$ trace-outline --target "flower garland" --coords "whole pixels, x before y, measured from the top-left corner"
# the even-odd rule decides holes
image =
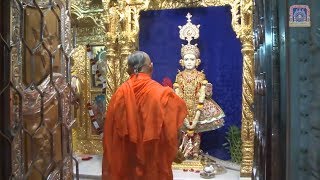
[[[189,130],[189,133],[193,135],[194,129],[196,126],[198,124],[200,115],[203,108],[205,96],[206,85],[208,82],[206,80],[202,82],[202,85],[199,91],[200,95],[198,101],[197,107],[194,119],[191,121],[190,121],[186,118],[185,117],[184,124]]]
[[[189,129],[191,134],[193,133],[194,129],[198,123],[201,112],[203,106],[202,104],[198,104],[197,106],[197,110],[194,118],[192,121],[189,121],[186,117],[184,120],[184,125]]]
[[[98,78],[102,83],[102,93],[105,93],[106,91],[106,80],[105,78],[98,69],[98,65],[94,59],[94,55],[92,51],[92,47],[88,44],[86,45],[87,55],[87,56],[90,61],[91,69],[92,74],[98,77]]]
[[[88,114],[89,114],[91,121],[94,127],[97,131],[98,133],[101,137],[103,136],[103,132],[97,121],[93,111],[91,103],[87,103]]]

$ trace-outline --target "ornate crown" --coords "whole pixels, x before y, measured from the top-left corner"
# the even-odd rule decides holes
[[[182,45],[181,52],[181,57],[183,57],[187,54],[191,54],[195,55],[197,59],[200,57],[200,52],[198,46],[197,48],[197,44],[193,45],[189,44],[185,45]]]
[[[194,39],[198,39],[199,37],[199,29],[200,25],[195,25],[191,23],[191,18],[192,16],[189,12],[186,17],[187,17],[187,23],[183,26],[178,26],[180,30],[179,32],[180,36],[180,39],[185,40],[189,43],[186,45],[182,44],[181,52],[181,56],[183,57],[187,54],[194,54],[198,59],[200,56],[200,52],[198,46],[197,48],[197,44],[193,45],[192,46],[191,41]]]

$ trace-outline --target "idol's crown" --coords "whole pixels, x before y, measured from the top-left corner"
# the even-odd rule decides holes
[[[180,39],[185,40],[188,42],[186,45],[182,44],[181,52],[181,56],[184,57],[184,55],[189,54],[194,54],[198,59],[200,56],[200,52],[198,46],[197,48],[197,44],[192,45],[191,42],[191,41],[199,38],[199,29],[200,25],[195,25],[191,23],[191,18],[192,16],[189,12],[186,17],[187,17],[187,23],[183,26],[178,26],[180,30],[179,32],[180,36]]]

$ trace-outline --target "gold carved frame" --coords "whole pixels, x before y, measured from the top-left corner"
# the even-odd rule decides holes
[[[86,4],[83,0],[76,6],[72,6],[77,18],[84,19],[92,19],[94,23],[93,30],[84,30],[84,32],[91,33],[92,36],[78,34],[83,40],[82,44],[78,46],[73,57],[75,61],[73,69],[73,74],[79,76],[83,81],[83,90],[85,101],[90,98],[88,87],[85,87],[89,85],[86,73],[89,73],[85,68],[87,67],[85,43],[97,44],[104,43],[107,48],[106,56],[107,58],[107,94],[106,98],[108,103],[112,95],[120,84],[122,84],[128,77],[126,74],[126,58],[132,52],[138,49],[139,17],[139,11],[183,8],[190,7],[231,6],[232,22],[232,26],[242,44],[243,63],[242,108],[242,126],[241,130],[242,146],[242,151],[243,155],[240,172],[242,177],[250,177],[252,172],[254,138],[253,115],[251,107],[253,103],[254,93],[254,69],[253,60],[254,56],[253,39],[253,23],[252,19],[253,13],[253,0],[154,0],[102,0],[101,5],[101,9],[97,8],[90,15],[89,11],[80,12],[79,7],[81,3]],[[78,122],[78,126],[73,132],[75,150],[80,153],[87,153],[102,154],[102,143],[100,138],[92,136],[89,132],[90,122],[85,105],[81,105],[79,116],[83,118]]]
[[[253,4],[252,0],[186,0],[182,1],[172,0],[120,0],[116,1],[108,0],[102,0],[104,5],[106,35],[107,57],[108,60],[107,65],[107,101],[108,101],[119,85],[127,79],[125,71],[126,57],[132,52],[138,48],[139,18],[140,11],[152,10],[171,9],[191,7],[228,6],[227,5],[231,6],[232,22],[232,26],[242,44],[243,64],[243,77],[242,110],[242,123],[241,136],[243,144],[242,145],[242,151],[243,155],[240,172],[242,177],[248,177],[252,174],[254,129],[253,124],[253,113],[251,108],[254,98],[254,69],[253,60],[254,56],[253,37],[253,23],[252,19],[253,13]]]

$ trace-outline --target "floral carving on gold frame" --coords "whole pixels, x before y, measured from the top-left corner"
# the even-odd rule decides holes
[[[76,113],[76,125],[72,132],[73,134],[73,149],[78,154],[102,154],[101,136],[92,134],[92,124],[88,113],[87,102],[90,102],[92,94],[101,91],[91,88],[90,75],[90,61],[87,56],[86,44],[92,45],[105,44],[104,14],[104,10],[101,3],[91,5],[89,0],[81,0],[79,1],[73,1],[71,8],[73,30],[76,35],[76,41],[77,45],[72,56],[72,75],[77,77],[81,82],[80,103]]]
[[[92,129],[91,121],[89,117],[88,112],[86,105],[91,98],[90,82],[89,75],[90,75],[89,71],[89,67],[90,63],[87,57],[86,45],[79,45],[75,50],[72,58],[73,62],[72,71],[72,75],[76,77],[81,80],[81,86],[82,84],[80,95],[80,101],[76,116],[77,117],[76,121],[76,125],[72,132],[73,134],[73,148],[76,153],[81,154],[102,154],[102,145],[100,136],[96,135],[92,135],[91,127]]]
[[[143,10],[150,10],[173,9],[191,7],[228,6],[227,5],[231,6],[232,22],[232,26],[242,44],[243,64],[242,107],[242,127],[241,131],[242,145],[242,151],[243,155],[240,172],[242,177],[247,177],[251,176],[252,171],[254,139],[253,112],[251,107],[254,99],[254,69],[253,60],[254,56],[253,37],[253,23],[252,19],[253,11],[253,2],[250,0],[189,0],[182,1],[170,0],[120,0],[116,1],[110,0],[102,0],[104,7],[104,14],[106,34],[107,58],[107,103],[118,86],[127,79],[126,70],[126,59],[129,54],[138,48],[139,18],[139,12]]]

